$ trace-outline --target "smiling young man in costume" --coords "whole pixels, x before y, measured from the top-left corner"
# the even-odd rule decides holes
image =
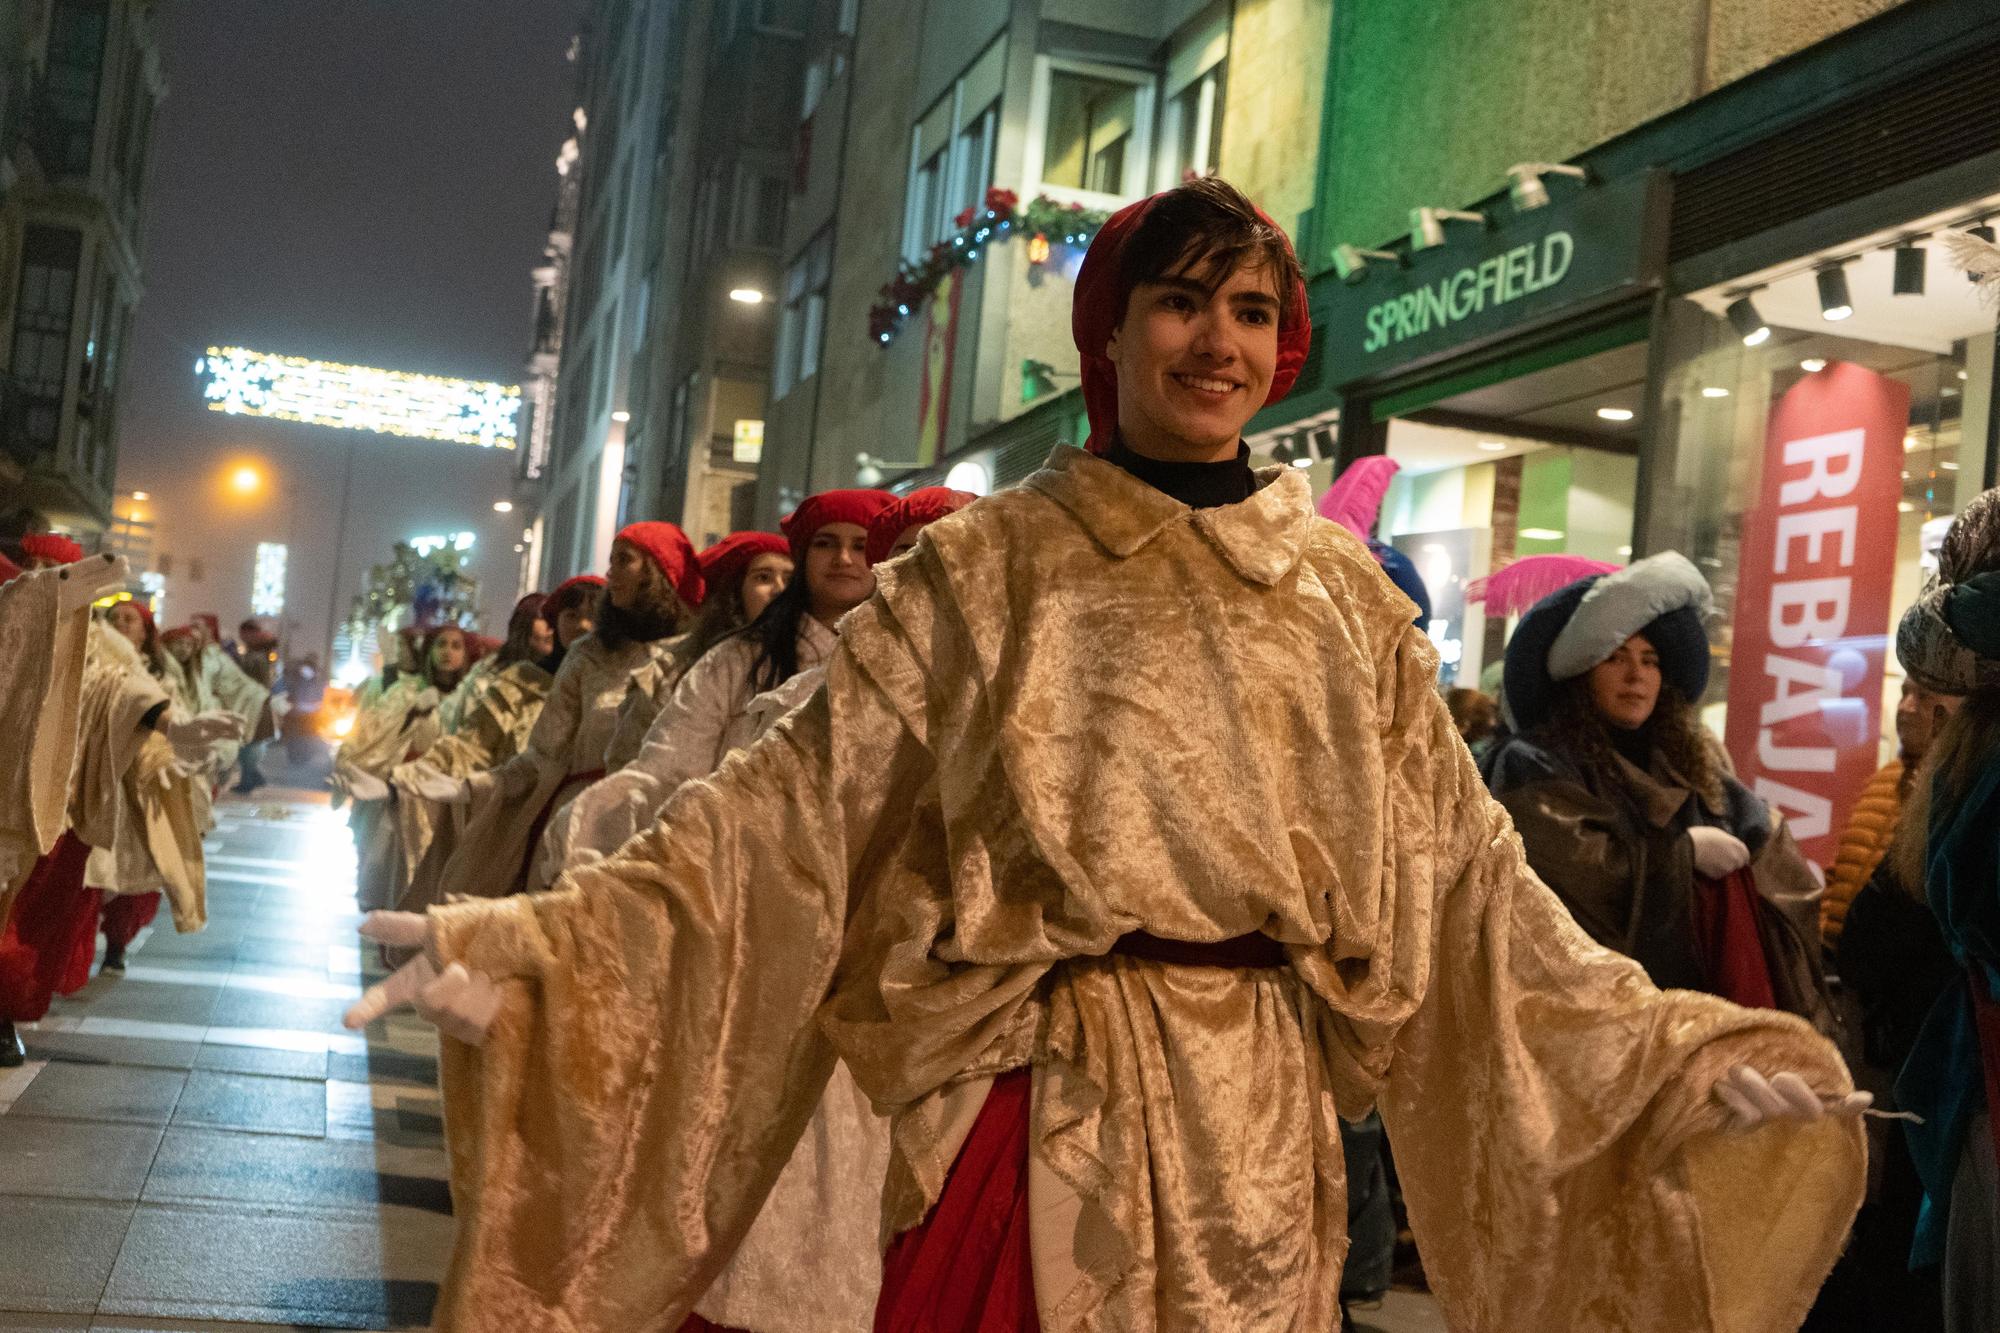
[[[1316,515],[1304,473],[1249,468],[1241,428],[1296,378],[1308,341],[1304,291],[1288,241],[1231,187],[1206,179],[1124,209],[1097,236],[1078,280],[1074,323],[1092,428],[1089,453],[1064,448],[1024,483],[932,524],[846,620],[822,690],[710,778],[683,786],[652,829],[545,894],[370,919],[368,934],[427,951],[356,1006],[354,1024],[412,999],[442,1026],[459,1235],[439,1328],[671,1328],[731,1254],[810,1114],[836,1051],[893,1126],[879,1330],[1328,1330],[1346,1243],[1338,1123],[1381,1103],[1428,1268],[1453,1328],[1761,1333],[1795,1327],[1838,1249],[1862,1188],[1858,1104],[1835,1050],[1794,1017],[1652,988],[1636,965],[1590,943],[1528,870],[1504,812],[1489,799],[1435,688],[1437,657],[1362,543]]]

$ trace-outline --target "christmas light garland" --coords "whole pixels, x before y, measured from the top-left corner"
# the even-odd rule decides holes
[[[1016,235],[1028,237],[1030,263],[1039,265],[1051,261],[1055,245],[1084,249],[1110,216],[1107,212],[1087,209],[1076,203],[1060,203],[1042,194],[1022,209],[1016,192],[996,187],[987,192],[982,206],[966,209],[953,220],[959,231],[933,245],[920,261],[902,261],[896,278],[881,287],[878,302],[869,309],[869,329],[878,345],[888,345],[911,316],[932,297],[947,276],[978,261],[987,246]]]

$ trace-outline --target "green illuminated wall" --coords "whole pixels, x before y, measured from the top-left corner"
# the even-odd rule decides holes
[[[1407,232],[1409,208],[1425,204],[1462,206],[1504,187],[1506,167],[1521,161],[1560,161],[1664,114],[1707,92],[1898,4],[1901,0],[1339,0],[1334,13],[1328,113],[1309,267],[1325,269],[1336,243],[1379,244]]]

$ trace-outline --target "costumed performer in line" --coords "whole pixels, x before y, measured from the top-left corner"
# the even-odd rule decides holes
[[[1091,243],[1073,305],[1092,431],[1089,453],[1063,448],[1025,482],[931,525],[845,622],[822,689],[712,776],[682,786],[653,828],[548,893],[371,917],[364,934],[424,952],[354,1006],[355,1026],[407,1001],[440,1023],[459,1236],[436,1316],[440,1329],[663,1327],[682,1318],[730,1257],[812,1113],[836,1053],[892,1126],[880,1330],[1331,1329],[1346,1238],[1338,1121],[1381,1104],[1430,1278],[1453,1328],[1758,1333],[1794,1328],[1837,1252],[1863,1188],[1860,1106],[1834,1048],[1795,1016],[1652,987],[1637,964],[1591,942],[1528,869],[1505,813],[1487,794],[1436,690],[1438,657],[1365,545],[1316,515],[1303,474],[1248,468],[1242,427],[1297,376],[1309,338],[1299,265],[1281,232],[1228,184],[1206,177],[1120,211]]]
[[[570,863],[607,856],[632,835],[651,825],[669,796],[685,782],[712,773],[729,753],[749,743],[744,716],[753,697],[778,687],[802,671],[823,664],[836,644],[838,620],[873,594],[875,584],[865,552],[870,521],[896,498],[886,491],[857,489],[828,491],[808,497],[781,523],[795,567],[801,571],[751,624],[717,644],[685,673],[628,764],[589,786],[554,819],[540,849],[537,882],[548,884]]]
[[[604,757],[632,673],[660,654],[702,601],[704,588],[693,548],[679,526],[658,520],[630,524],[613,539],[605,585],[596,608],[594,631],[568,646],[525,748],[499,766],[467,777],[425,785],[423,796],[471,805],[458,845],[438,876],[439,901],[456,895],[498,895],[545,886],[532,880],[533,857],[545,826],[569,798],[604,775]]]

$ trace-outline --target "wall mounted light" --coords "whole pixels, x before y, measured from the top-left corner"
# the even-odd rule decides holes
[[[764,293],[760,289],[745,287],[733,288],[729,293],[729,299],[736,302],[749,305],[761,304],[766,298]]]
[[[1551,201],[1543,176],[1558,175],[1586,182],[1591,178],[1586,168],[1565,164],[1530,162],[1513,165],[1507,172],[1510,179],[1510,197],[1517,212],[1525,212],[1547,206]]]
[[[1894,295],[1925,295],[1927,250],[1914,243],[1918,238],[1909,238],[1893,249],[1894,265],[1892,291]]]
[[[1853,309],[1849,287],[1842,262],[1820,268],[1815,275],[1823,318],[1829,321],[1842,321],[1852,316]]]
[[[1445,221],[1458,221],[1475,222],[1484,227],[1490,223],[1488,217],[1480,212],[1425,206],[1410,210],[1410,232],[1413,248],[1421,250],[1443,246],[1446,241],[1444,225]]]
[[[1727,306],[1726,315],[1745,346],[1757,346],[1768,340],[1772,331],[1753,304],[1750,292],[1743,292]]]
[[[1371,261],[1393,263],[1400,267],[1405,267],[1407,262],[1404,256],[1395,252],[1362,248],[1343,243],[1335,247],[1333,258],[1337,274],[1344,283],[1354,285],[1364,280]]]

